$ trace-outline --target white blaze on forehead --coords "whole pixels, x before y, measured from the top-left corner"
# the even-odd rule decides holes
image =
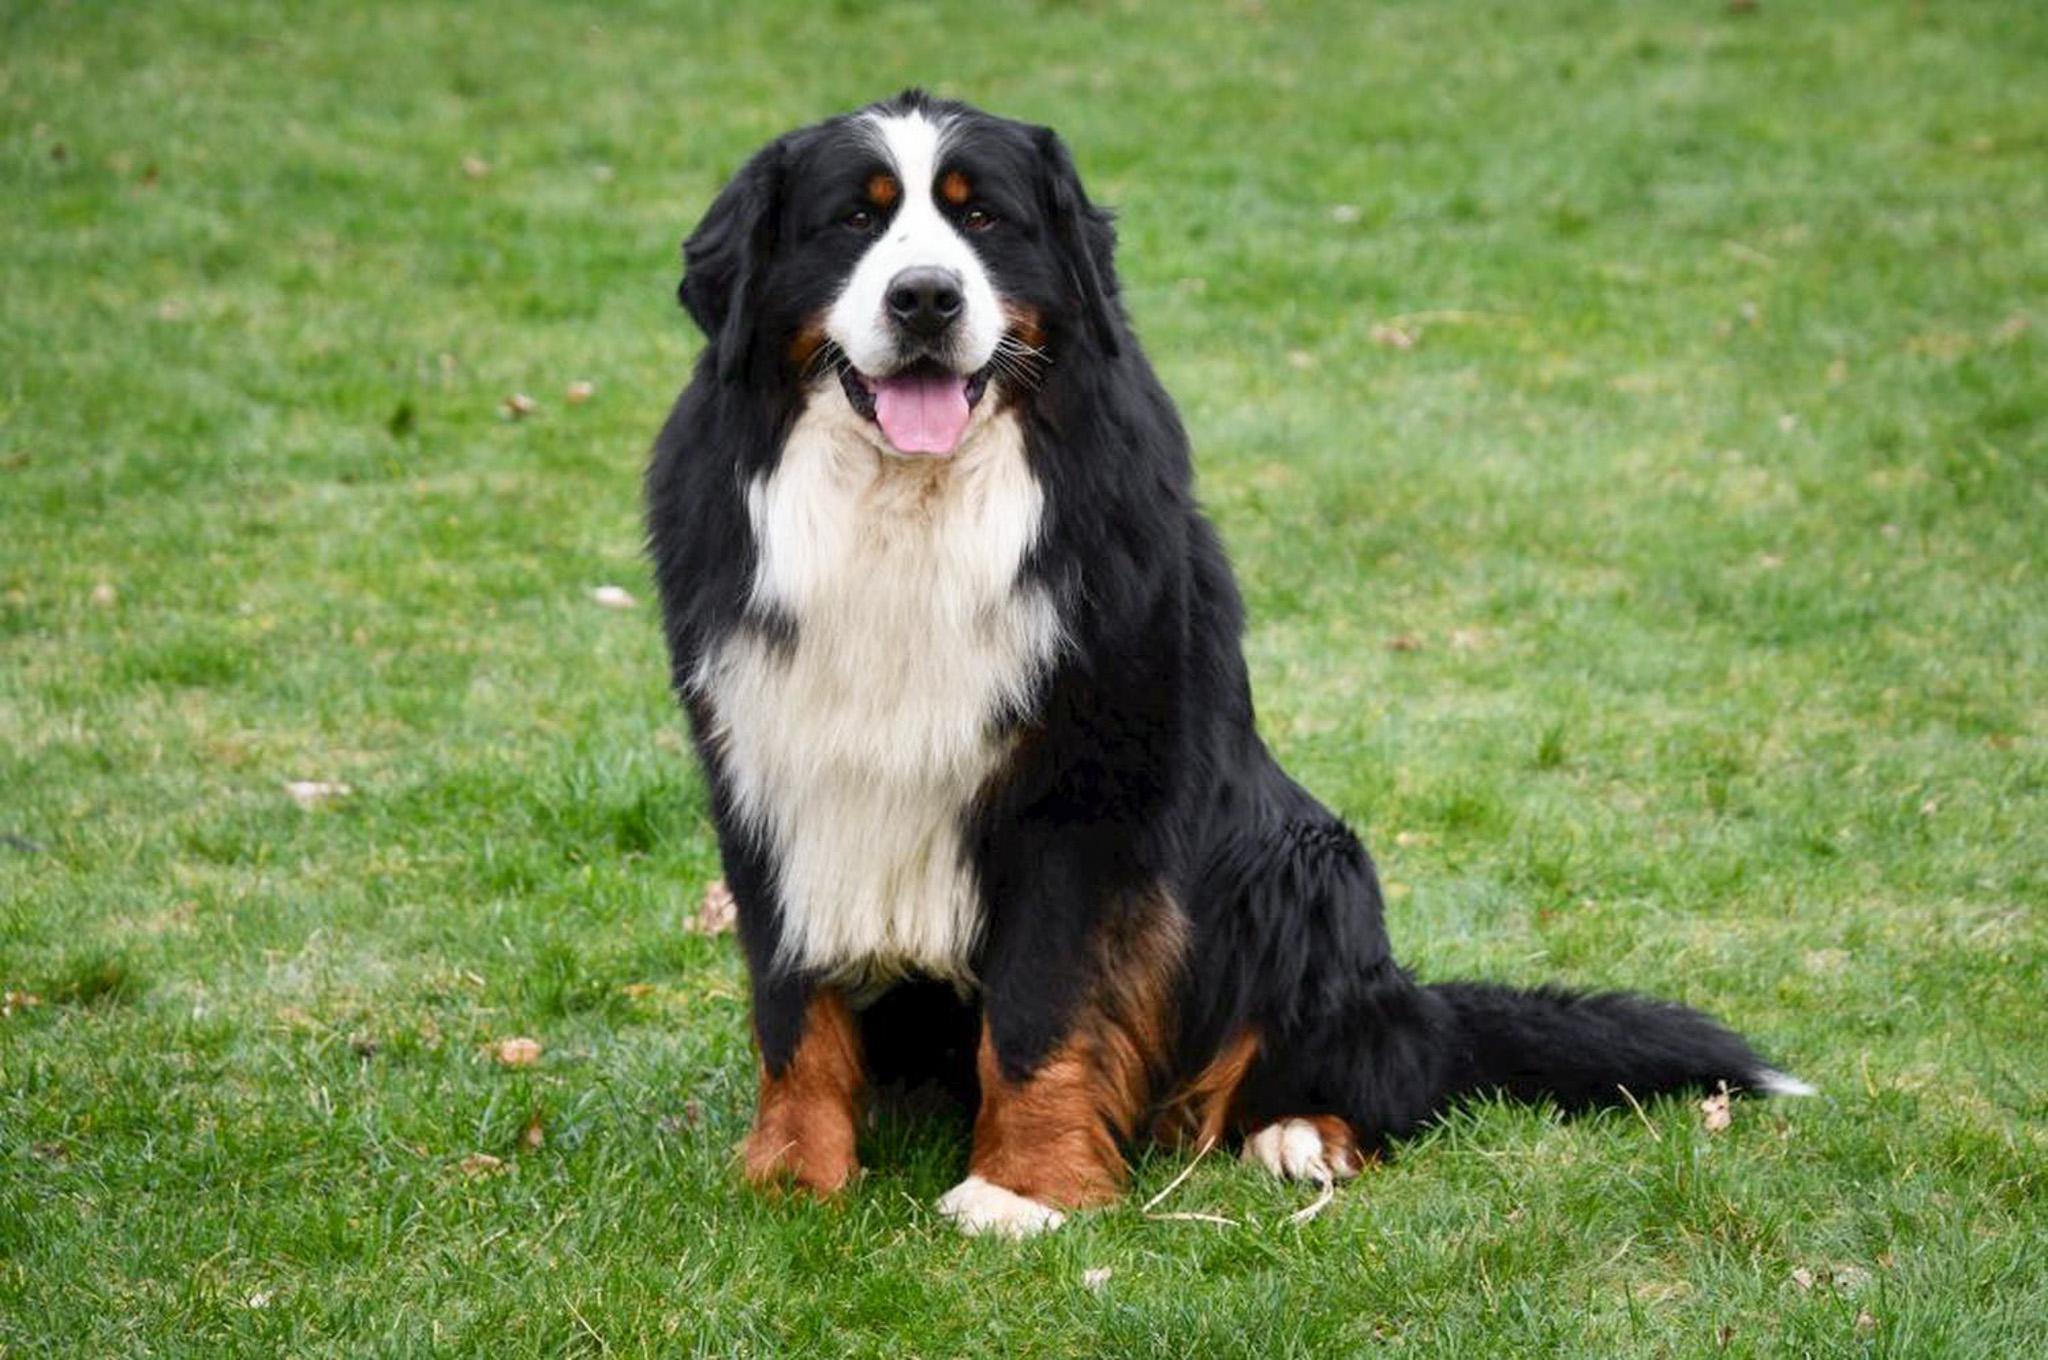
[[[905,269],[930,266],[948,270],[959,277],[964,299],[963,316],[951,338],[948,366],[961,373],[975,372],[990,362],[1005,327],[1000,301],[979,256],[939,208],[934,191],[946,146],[949,125],[918,110],[900,114],[864,114],[863,127],[899,181],[902,193],[896,213],[863,256],[827,316],[826,332],[859,371],[874,376],[887,375],[913,356],[898,353],[898,341],[886,312],[885,295],[892,280]]]

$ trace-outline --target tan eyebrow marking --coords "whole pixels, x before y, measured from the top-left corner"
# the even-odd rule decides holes
[[[939,184],[939,195],[951,205],[958,206],[964,205],[971,198],[971,187],[967,177],[958,170],[948,172],[942,177]]]
[[[887,173],[877,172],[868,179],[866,186],[866,193],[868,198],[876,207],[886,209],[895,203],[900,194],[900,187],[895,177]]]

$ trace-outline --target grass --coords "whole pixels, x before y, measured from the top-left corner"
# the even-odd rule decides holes
[[[2030,3],[1862,4],[1093,4],[304,6],[181,2],[0,7],[0,985],[0,1353],[37,1354],[1325,1355],[2027,1354],[2048,1348],[2043,913],[2048,891],[2042,546],[2048,539],[2048,13]],[[773,132],[915,81],[1064,128],[1098,196],[1120,206],[1129,303],[1199,445],[1204,493],[1245,581],[1263,728],[1293,770],[1363,829],[1382,857],[1398,944],[1422,973],[1633,986],[1713,1008],[1826,1093],[1816,1102],[1744,1105],[1719,1135],[1680,1101],[1586,1122],[1484,1107],[1431,1134],[1299,1227],[1300,1193],[1211,1158],[1168,1204],[1238,1224],[1148,1221],[1136,1209],[1184,1164],[1143,1159],[1133,1200],[1026,1246],[960,1242],[929,1208],[960,1170],[959,1141],[916,1121],[876,1129],[867,1178],[840,1208],[759,1201],[735,1183],[752,1073],[735,951],[685,928],[716,855],[664,675],[636,526],[639,465],[697,342],[672,302],[677,240],[724,175]],[[341,780],[354,792],[302,811],[285,781]],[[519,1034],[544,1044],[537,1066],[502,1067],[491,1046]],[[598,608],[597,585],[624,585],[637,607]]]

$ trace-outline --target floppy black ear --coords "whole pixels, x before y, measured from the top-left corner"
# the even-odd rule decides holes
[[[1113,357],[1120,352],[1114,261],[1115,234],[1110,213],[1090,203],[1068,151],[1061,139],[1051,129],[1039,129],[1037,137],[1044,179],[1047,210],[1053,236],[1092,331],[1105,353]]]
[[[748,333],[751,296],[773,250],[781,196],[783,144],[777,140],[752,157],[718,195],[683,247],[685,273],[678,289],[679,300],[716,350],[719,377],[734,381],[743,373],[751,338]]]

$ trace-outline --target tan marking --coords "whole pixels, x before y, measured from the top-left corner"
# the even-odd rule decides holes
[[[792,339],[786,351],[788,360],[800,369],[808,365],[827,339],[821,316],[806,321]]]
[[[869,178],[866,184],[866,194],[869,201],[878,208],[887,209],[894,205],[900,195],[900,185],[894,176],[884,172],[877,172]]]
[[[939,184],[939,196],[950,205],[958,207],[967,203],[971,197],[971,186],[965,175],[958,170],[948,172],[941,177]]]
[[[1154,1140],[1176,1146],[1199,1148],[1214,1145],[1234,1130],[1232,1119],[1237,1092],[1261,1047],[1257,1032],[1246,1029],[1224,1044],[1205,1067],[1164,1101],[1151,1124]]]
[[[977,1061],[983,1101],[976,1122],[970,1172],[986,1181],[1043,1204],[1068,1208],[1103,1203],[1117,1195],[1127,1172],[1119,1141],[1129,1139],[1169,1050],[1185,937],[1185,922],[1177,906],[1161,894],[1136,902],[1098,936],[1097,986],[1083,1004],[1072,1033],[1025,1078],[1015,1081],[1004,1074],[986,1023]]]
[[[834,989],[820,989],[806,1007],[802,1034],[790,1063],[781,1075],[772,1077],[762,1063],[756,1120],[743,1151],[746,1178],[758,1187],[787,1180],[821,1198],[839,1191],[858,1168],[855,1139],[864,1075],[858,1033],[844,998]]]
[[[1034,348],[1041,348],[1045,342],[1042,319],[1037,309],[1023,303],[1005,302],[1004,309],[1009,331],[1020,340]]]

